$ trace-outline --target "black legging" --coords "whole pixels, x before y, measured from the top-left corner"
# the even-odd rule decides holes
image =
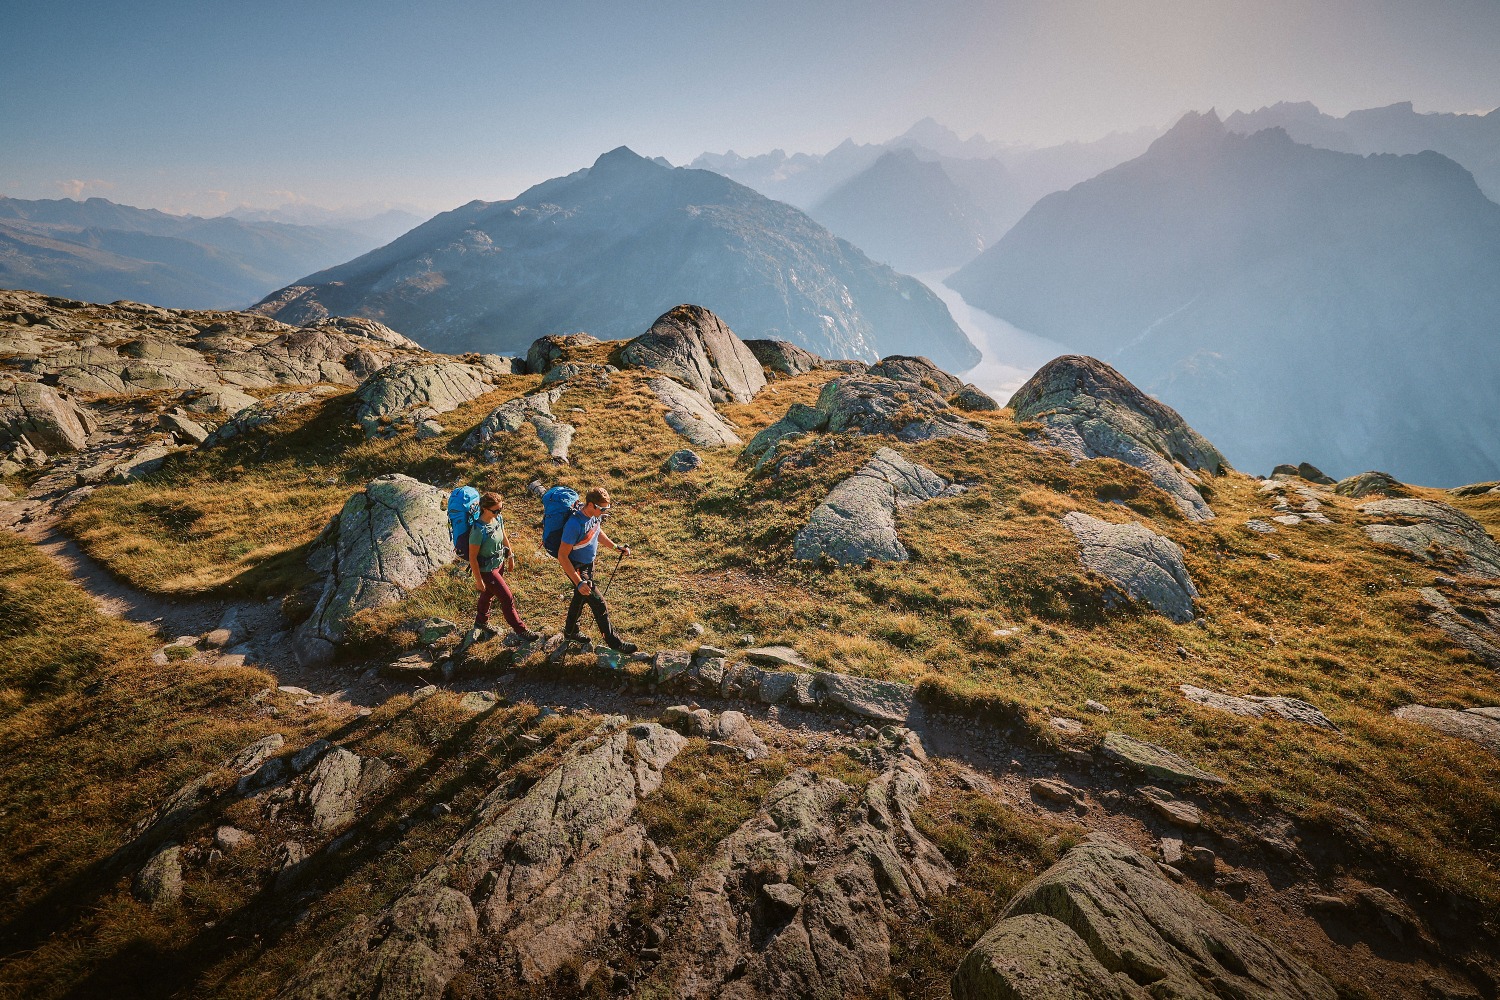
[[[576,633],[584,604],[588,604],[606,643],[616,638],[610,623],[608,608],[593,579],[593,563],[580,564],[575,562],[573,565],[583,578],[591,583],[589,595],[585,596],[575,587],[569,606],[565,622],[565,634]]]

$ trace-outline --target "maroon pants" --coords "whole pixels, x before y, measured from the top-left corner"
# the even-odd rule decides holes
[[[498,601],[503,615],[512,630],[519,632],[527,631],[517,612],[514,597],[499,569],[480,573],[485,590],[479,597],[475,623],[476,627],[487,627],[489,610],[492,601]]]

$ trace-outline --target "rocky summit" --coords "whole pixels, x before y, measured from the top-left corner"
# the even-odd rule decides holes
[[[591,997],[1233,998],[1492,997],[1500,986],[1495,823],[1500,811],[1500,490],[1492,480],[1446,491],[1372,471],[1335,481],[1289,445],[1267,479],[1241,473],[1181,415],[1093,356],[1055,358],[1003,406],[925,355],[833,358],[740,324],[710,302],[663,303],[617,330],[563,328],[496,354],[440,355],[373,319],[181,311],[0,292],[0,307],[0,782],[0,990],[18,996],[365,998]],[[544,499],[555,485],[609,491],[593,578],[609,612],[564,632],[572,585],[543,546]],[[473,569],[455,556],[452,500],[461,486],[499,493],[510,597],[481,619]]]
[[[379,250],[301,279],[265,298],[255,310],[298,325],[329,315],[362,315],[394,326],[433,349],[517,354],[540,336],[580,331],[607,338],[633,337],[675,302],[707,302],[742,337],[782,339],[824,357],[866,360],[918,346],[955,371],[973,366],[980,356],[937,297],[919,282],[873,261],[799,211],[709,171],[664,166],[622,147],[601,155],[591,167],[537,185],[509,201],[471,203],[434,218]]]

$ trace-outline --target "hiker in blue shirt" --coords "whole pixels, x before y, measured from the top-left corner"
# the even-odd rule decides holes
[[[636,652],[637,646],[620,638],[611,625],[608,609],[594,582],[593,567],[600,542],[623,555],[630,553],[630,548],[616,543],[603,531],[602,520],[611,503],[607,489],[596,487],[586,493],[581,507],[573,511],[563,529],[562,539],[558,549],[558,561],[574,588],[565,621],[564,640],[570,642],[585,642],[586,638],[577,630],[584,603],[588,604],[608,646],[612,649],[627,654]]]
[[[515,635],[528,642],[540,636],[529,630],[519,617],[513,595],[504,578],[503,570],[514,570],[515,561],[510,549],[501,512],[503,501],[498,493],[486,492],[479,498],[480,520],[471,527],[468,538],[468,559],[479,597],[474,628],[491,638],[498,633],[489,627],[488,613],[492,602],[497,600],[505,618]]]

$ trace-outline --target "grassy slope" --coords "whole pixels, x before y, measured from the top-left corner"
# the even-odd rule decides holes
[[[1107,725],[1167,746],[1233,779],[1225,810],[1248,816],[1267,804],[1359,836],[1341,808],[1370,825],[1372,856],[1470,898],[1500,903],[1497,763],[1471,746],[1389,718],[1390,709],[1410,701],[1455,707],[1495,703],[1495,676],[1420,621],[1415,591],[1433,572],[1367,542],[1353,503],[1331,503],[1334,526],[1305,525],[1262,538],[1240,527],[1247,518],[1270,513],[1251,478],[1231,474],[1209,485],[1218,521],[1191,525],[1140,472],[1109,460],[1070,466],[1059,455],[1029,448],[1009,412],[978,416],[993,432],[989,443],[942,441],[901,449],[947,477],[978,481],[965,496],[923,504],[901,516],[911,562],[853,571],[800,565],[790,559],[791,540],[819,500],[883,442],[823,436],[817,460],[776,480],[750,478],[731,452],[705,453],[705,467],[689,475],[664,475],[658,466],[682,442],[665,427],[640,375],[624,371],[604,390],[570,389],[556,409],[578,427],[571,470],[552,465],[529,429],[521,431],[499,467],[486,467],[454,446],[492,406],[537,383],[536,377],[511,377],[502,389],[442,418],[447,437],[365,442],[350,428],[347,397],[335,398],[274,431],[179,463],[150,483],[98,491],[69,521],[91,554],[137,585],[164,591],[227,587],[272,593],[299,577],[300,548],[358,484],[381,472],[403,471],[435,483],[471,482],[503,492],[512,529],[528,544],[513,584],[532,627],[561,625],[562,589],[558,572],[531,546],[540,509],[522,490],[530,479],[608,484],[618,503],[610,534],[639,546],[618,577],[610,600],[625,631],[648,648],[683,646],[685,625],[703,621],[711,638],[791,641],[822,666],[919,682],[938,701],[999,708],[1048,741],[1047,714],[1072,715],[1100,733]],[[1180,543],[1202,596],[1203,621],[1180,627],[1136,608],[1104,613],[1099,582],[1078,568],[1075,544],[1056,518],[1075,508],[1109,520],[1141,520]],[[404,623],[433,612],[464,622],[474,597],[462,577],[442,573],[404,605],[366,616],[354,632],[371,652],[412,638]],[[1241,719],[1189,704],[1176,690],[1184,682],[1242,694],[1285,694],[1313,701],[1342,729],[1331,735],[1279,720]],[[724,408],[749,436],[796,401],[812,402],[827,372],[777,382],[751,404]],[[257,540],[230,511],[240,500],[276,512],[275,531]],[[1090,697],[1114,708],[1107,722],[1080,709]]]

